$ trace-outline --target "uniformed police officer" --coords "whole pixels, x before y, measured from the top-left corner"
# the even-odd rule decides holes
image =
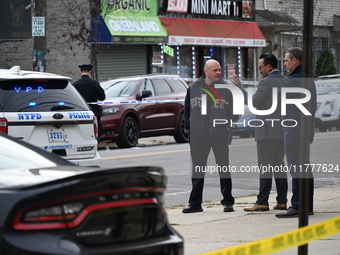
[[[90,78],[92,71],[93,66],[90,64],[84,64],[79,66],[81,75],[81,78],[73,83],[73,85],[88,103],[95,103],[99,100],[102,101],[106,98],[104,90],[103,90],[98,81],[94,80]],[[94,104],[90,104],[89,106],[94,113],[97,118],[98,124],[98,144],[100,141],[102,130],[102,125],[101,120],[102,112],[102,108],[100,105]]]

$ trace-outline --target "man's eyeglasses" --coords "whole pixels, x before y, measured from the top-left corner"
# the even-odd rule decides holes
[[[259,66],[258,70],[259,69],[260,70],[265,66],[267,65],[262,65],[264,66]]]

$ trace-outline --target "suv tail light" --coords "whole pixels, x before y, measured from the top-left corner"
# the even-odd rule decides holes
[[[7,120],[3,118],[1,119],[0,120],[0,132],[3,133],[8,134],[8,131]]]
[[[98,139],[98,124],[97,117],[95,116],[93,116],[94,124],[94,130],[95,138]]]

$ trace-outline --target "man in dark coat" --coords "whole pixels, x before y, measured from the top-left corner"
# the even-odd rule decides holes
[[[286,212],[277,214],[275,216],[281,218],[296,217],[299,215],[299,191],[300,187],[299,183],[300,173],[300,163],[301,153],[300,149],[301,145],[300,137],[301,133],[301,121],[303,113],[295,104],[287,104],[286,109],[286,115],[282,117],[285,121],[284,134],[284,145],[288,168],[292,177],[292,194],[291,203],[292,205]],[[303,84],[302,73],[302,65],[301,67],[303,53],[302,49],[295,47],[288,50],[285,55],[284,64],[290,75],[285,80],[282,88],[302,88]],[[302,131],[310,133],[309,143],[313,143],[314,133],[314,118],[316,110],[316,88],[313,79],[308,79],[308,89],[311,95],[309,107],[307,109],[311,115],[307,115],[310,120],[306,130]],[[307,175],[309,186],[309,214],[313,215],[314,176],[310,168],[302,169]],[[301,93],[287,93],[287,98],[299,100],[302,96]]]
[[[272,176],[274,176],[277,191],[276,204],[273,209],[285,210],[287,202],[287,193],[288,189],[287,178],[287,174],[283,171],[284,161],[284,152],[283,131],[282,126],[279,120],[281,119],[281,108],[279,103],[273,113],[264,115],[256,115],[256,119],[259,119],[263,121],[263,126],[255,128],[255,140],[257,143],[258,166],[261,171],[260,176],[259,194],[258,194],[256,203],[251,207],[244,208],[245,211],[265,211],[269,210],[268,200],[272,186]],[[252,98],[252,105],[258,110],[267,110],[271,108],[273,103],[273,92],[276,97],[278,92],[272,88],[280,89],[284,81],[285,76],[282,75],[277,68],[277,59],[273,54],[265,53],[260,56],[259,63],[259,71],[264,78],[259,82],[257,91],[255,93]],[[272,171],[274,167],[276,171]],[[268,121],[274,119],[275,121]]]
[[[105,100],[106,96],[104,91],[100,85],[99,82],[90,78],[92,71],[93,66],[89,64],[84,64],[79,66],[81,75],[81,78],[73,83],[73,85],[87,102],[92,104],[89,105],[91,109],[94,113],[97,118],[98,128],[98,144],[100,141],[102,130],[101,115],[102,117],[102,108],[100,105],[96,104],[98,100],[101,101]]]
[[[212,148],[215,158],[220,179],[220,187],[223,198],[221,203],[224,207],[223,212],[233,212],[234,197],[232,195],[232,184],[230,172],[228,171],[229,163],[229,137],[231,130],[227,124],[221,125],[214,125],[214,120],[224,120],[229,122],[234,119],[232,105],[232,95],[229,89],[214,88],[216,84],[224,84],[227,86],[221,77],[221,67],[218,61],[211,59],[206,62],[204,69],[205,75],[200,78],[192,85],[188,88],[185,103],[185,120],[187,128],[190,130],[190,147],[192,163],[192,188],[189,200],[189,207],[183,209],[183,213],[189,213],[202,212],[202,198],[205,172],[209,172],[207,165],[209,152]]]

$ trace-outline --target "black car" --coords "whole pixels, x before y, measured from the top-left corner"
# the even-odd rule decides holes
[[[80,167],[34,146],[10,137],[4,134],[0,135],[0,255],[40,255],[44,254],[73,255],[84,254],[88,255],[129,254],[179,255],[183,254],[183,239],[169,224],[166,213],[163,207],[163,194],[166,187],[166,177],[162,169],[157,167],[142,167],[111,169],[104,170]]]

